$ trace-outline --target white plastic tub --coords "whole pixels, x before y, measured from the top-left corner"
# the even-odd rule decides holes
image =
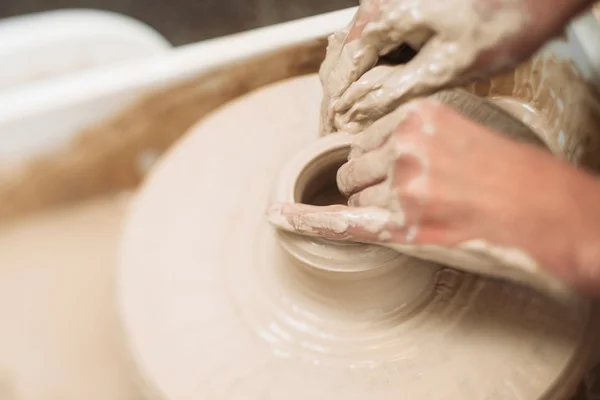
[[[82,129],[115,113],[137,98],[153,89],[173,84],[195,76],[215,66],[226,65],[251,56],[324,36],[346,24],[355,12],[353,8],[194,44],[181,47],[151,59],[134,60],[103,68],[83,72],[73,76],[63,76],[26,87],[0,92],[0,166],[37,155],[43,152],[51,151],[64,144]]]
[[[0,166],[56,149],[64,144],[84,128],[100,121],[117,112],[137,98],[152,90],[186,80],[212,68],[237,62],[254,55],[265,53],[310,40],[324,37],[347,24],[355,13],[356,7],[343,10],[176,48],[169,53],[161,52],[154,57],[128,61],[67,76],[63,75],[51,80],[42,81],[24,88],[9,88],[0,92]],[[594,82],[599,82],[600,56],[597,45],[600,41],[598,23],[590,11],[568,28],[568,41],[556,40],[548,44],[543,51],[572,59],[585,77]],[[156,43],[161,42],[160,38],[142,39],[138,40]],[[96,14],[93,18],[103,19]]]
[[[147,25],[129,17],[114,13],[95,10],[61,10],[33,14],[0,20],[0,91],[31,83],[38,83],[42,81],[88,69],[159,54],[172,48],[169,42],[156,31]]]

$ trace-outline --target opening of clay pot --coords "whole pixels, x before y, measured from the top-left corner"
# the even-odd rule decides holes
[[[341,204],[346,204],[346,199],[339,191],[336,180],[337,169],[347,161],[352,139],[351,135],[340,133],[323,137],[302,150],[285,165],[276,183],[272,201],[291,202],[322,206]],[[279,240],[282,246],[290,255],[306,265],[322,270],[344,272],[356,272],[370,270],[387,264],[398,257],[398,253],[382,247],[352,242],[336,241],[278,231]]]
[[[350,146],[333,149],[329,152],[323,153],[309,163],[298,177],[295,186],[294,201],[299,203],[322,206],[341,204],[346,204],[348,199],[340,192],[337,186],[336,177],[338,169],[346,162],[350,150]]]

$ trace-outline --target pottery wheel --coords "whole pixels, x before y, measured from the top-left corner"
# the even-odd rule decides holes
[[[540,399],[568,399],[585,370],[587,310],[584,306],[560,305],[520,287],[459,272],[397,254],[385,267],[354,273],[325,271],[309,267],[290,257],[278,242],[279,235],[267,222],[264,215],[276,177],[286,162],[305,146],[316,141],[321,88],[315,75],[293,79],[259,90],[225,106],[197,125],[166,155],[147,180],[131,210],[123,237],[119,288],[120,306],[125,328],[143,384],[157,397],[172,400],[223,399],[423,400]]]

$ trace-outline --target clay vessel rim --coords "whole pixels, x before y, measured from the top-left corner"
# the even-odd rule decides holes
[[[304,236],[278,230],[278,237],[281,245],[290,255],[303,263],[315,268],[329,271],[346,272],[360,272],[384,266],[402,256],[395,251],[378,246],[351,242],[344,242]],[[322,171],[345,162],[354,136],[346,133],[337,133],[320,138],[307,145],[284,165],[275,183],[271,198],[272,202],[291,202],[296,203],[303,198],[302,194],[310,184],[311,180],[318,176]]]

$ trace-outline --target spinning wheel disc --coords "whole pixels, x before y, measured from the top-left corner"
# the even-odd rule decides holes
[[[255,92],[220,109],[195,127],[159,164],[135,200],[124,232],[120,276],[120,302],[125,328],[141,377],[155,391],[170,400],[225,399],[366,399],[373,400],[566,399],[579,382],[586,366],[588,312],[586,307],[562,306],[520,287],[449,270],[431,263],[399,255],[380,268],[354,273],[315,270],[292,258],[280,245],[277,234],[264,217],[273,185],[284,164],[304,146],[318,139],[320,87],[316,76],[292,79]]]

